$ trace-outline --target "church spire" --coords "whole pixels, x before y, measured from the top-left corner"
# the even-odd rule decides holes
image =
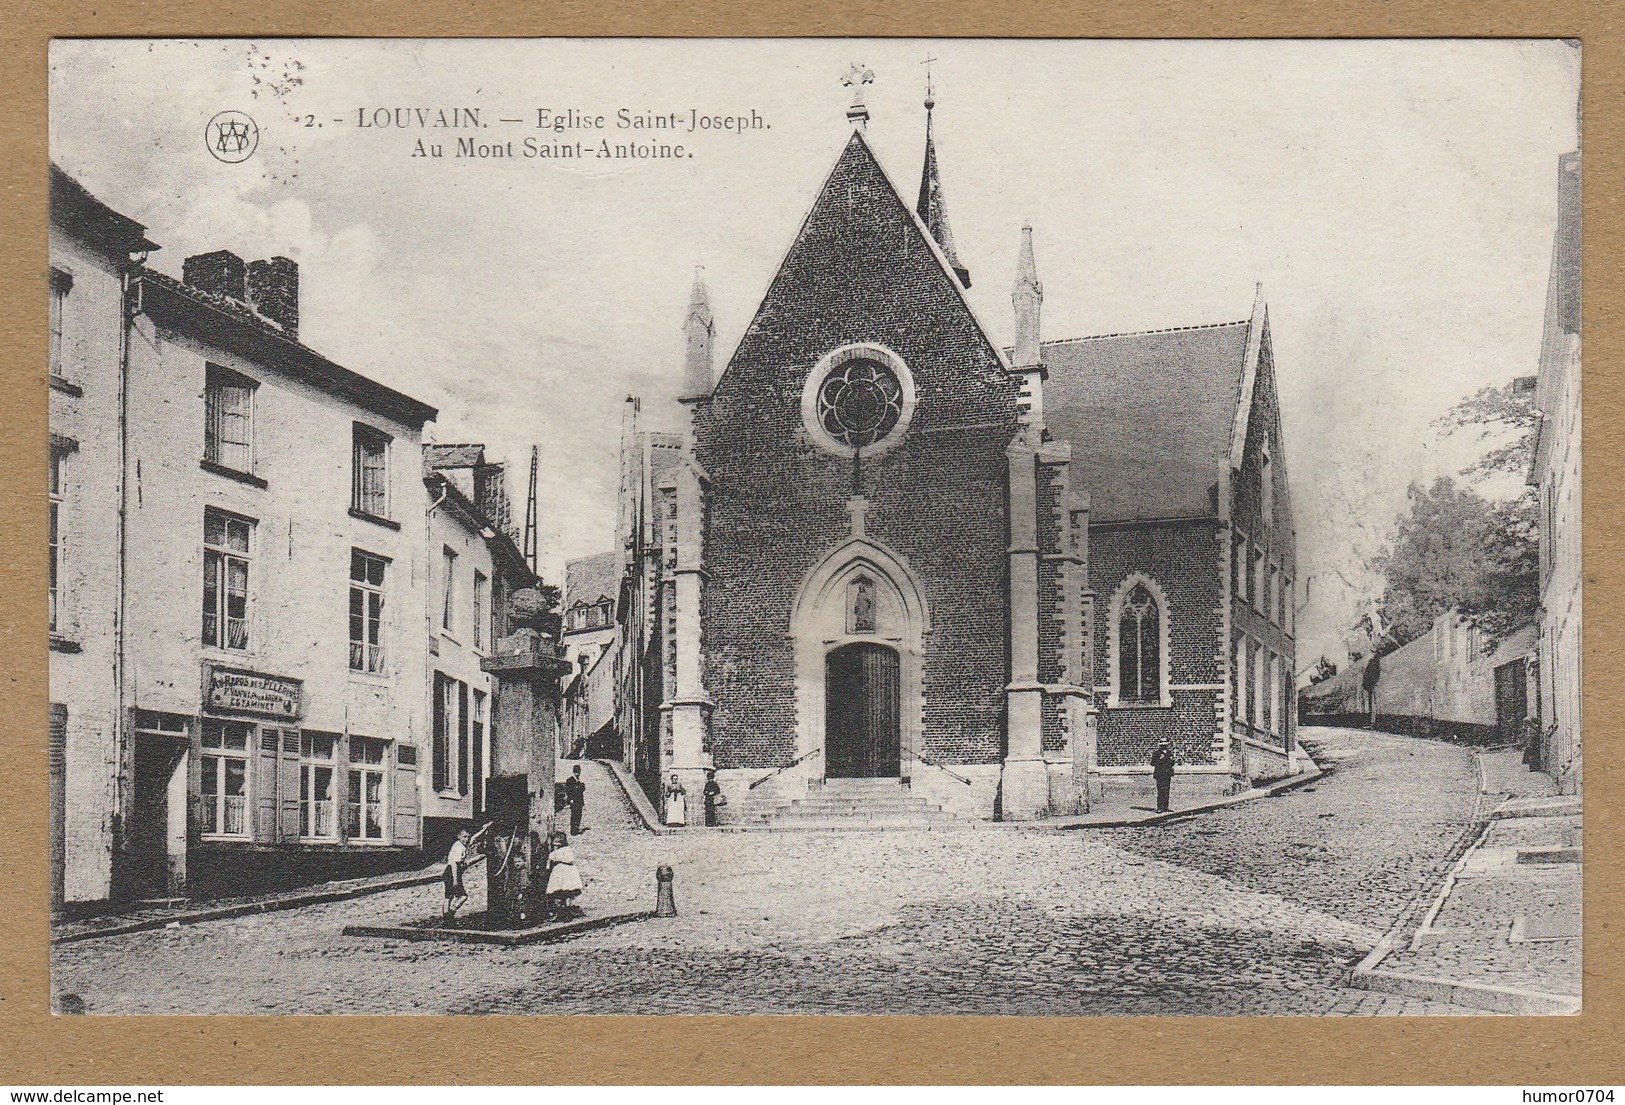
[[[686,318],[683,327],[685,338],[685,362],[683,386],[679,399],[683,401],[708,398],[714,386],[712,346],[714,331],[714,322],[708,299],[703,267],[697,265]]]
[[[1042,364],[1040,323],[1043,288],[1037,276],[1033,245],[1033,234],[1031,226],[1023,226],[1017,272],[1012,294],[1015,322],[1015,336],[1012,364],[1019,367]]]
[[[925,105],[927,113],[926,142],[920,190],[916,210],[920,218],[939,246],[962,285],[968,289],[971,283],[968,271],[959,261],[948,221],[934,143],[933,112],[935,101],[928,70]]]

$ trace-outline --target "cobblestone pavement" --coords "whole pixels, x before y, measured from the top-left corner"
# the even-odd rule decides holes
[[[1348,989],[1342,980],[1417,893],[1438,881],[1451,846],[1467,827],[1476,788],[1469,752],[1445,744],[1343,730],[1307,730],[1305,736],[1332,774],[1306,788],[1168,825],[1118,830],[732,834],[695,832],[663,837],[605,826],[573,841],[590,884],[582,902],[591,913],[653,906],[655,865],[673,863],[680,917],[634,923],[555,945],[509,948],[415,944],[339,935],[345,923],[392,923],[430,913],[438,906],[436,887],[391,892],[352,901],[63,946],[55,954],[57,992],[77,994],[89,1013],[456,1013],[1040,1013],[1100,1015],[1464,1014],[1470,1010]]]

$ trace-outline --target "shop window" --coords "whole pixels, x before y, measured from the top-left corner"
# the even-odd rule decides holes
[[[438,792],[450,791],[459,766],[459,732],[467,729],[462,716],[467,694],[466,685],[437,671],[434,677],[434,693],[432,727],[432,784]]]
[[[247,812],[248,794],[248,762],[250,745],[255,727],[252,723],[205,719],[202,731],[200,804],[202,833],[207,836],[245,838],[250,834]]]
[[[352,736],[349,741],[349,756],[347,822],[348,836],[351,840],[383,842],[386,838],[384,825],[387,808],[386,768],[388,741]]]
[[[332,734],[304,733],[300,738],[300,834],[302,839],[316,841],[333,841],[337,839],[336,792],[336,756],[338,738]]]
[[[385,660],[384,640],[385,578],[388,559],[357,549],[352,549],[350,571],[349,612],[349,668],[354,671],[376,674],[383,673]]]
[[[249,588],[252,538],[255,523],[250,520],[211,509],[205,511],[204,530],[203,642],[207,646],[245,651],[249,646]]]
[[[206,395],[205,460],[236,472],[248,474],[253,473],[253,429],[256,382],[222,367],[210,364],[206,370]]]
[[[378,518],[387,518],[389,508],[388,453],[391,440],[389,436],[371,427],[356,422],[353,429],[352,508],[359,512]]]

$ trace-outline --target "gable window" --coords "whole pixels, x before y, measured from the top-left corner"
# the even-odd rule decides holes
[[[349,741],[349,765],[347,799],[347,836],[353,840],[382,842],[385,838],[384,819],[386,804],[385,773],[388,741],[364,737],[351,737]]]
[[[255,522],[211,508],[205,511],[204,530],[203,643],[211,647],[245,650],[249,647],[249,580],[252,536]]]
[[[63,348],[63,323],[67,298],[72,285],[72,279],[67,273],[53,269],[50,275],[50,294],[48,310],[48,371],[52,377],[60,378],[64,377]]]
[[[50,451],[49,465],[48,502],[48,630],[53,633],[58,630],[60,620],[60,597],[59,593],[64,549],[63,532],[64,499],[68,450],[54,447]]]
[[[253,430],[255,382],[230,370],[211,364],[206,367],[206,392],[205,461],[240,473],[251,474],[253,470]]]
[[[301,839],[326,841],[337,840],[337,820],[335,810],[336,754],[338,739],[332,734],[306,733],[301,735],[300,789]]]
[[[473,648],[484,649],[487,631],[489,594],[489,581],[485,574],[476,569],[473,579],[473,623],[471,634]]]
[[[243,837],[248,835],[247,802],[249,744],[255,727],[251,723],[205,719],[201,739],[201,779],[200,796],[202,831],[207,836]]]
[[[388,435],[357,422],[353,428],[352,509],[379,519],[388,517],[388,452],[391,439]]]
[[[349,666],[351,670],[376,674],[384,671],[384,648],[383,644],[386,558],[352,548],[350,571],[349,612]]]
[[[1112,602],[1110,649],[1113,674],[1113,698],[1109,706],[1166,706],[1170,704],[1168,697],[1168,630],[1166,600],[1154,583],[1144,577],[1133,576],[1120,587]]]
[[[1267,444],[1261,455],[1260,468],[1260,507],[1263,526],[1266,532],[1273,528],[1274,492],[1271,458]]]

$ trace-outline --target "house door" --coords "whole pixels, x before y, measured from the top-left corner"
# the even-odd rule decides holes
[[[893,649],[879,644],[857,643],[831,651],[826,658],[826,709],[825,742],[826,773],[828,777],[897,777],[900,773],[899,654]]]
[[[1526,665],[1524,660],[1520,659],[1497,667],[1494,672],[1497,729],[1501,740],[1510,742],[1521,739],[1525,719],[1528,715]]]
[[[138,733],[136,737],[132,812],[130,830],[131,888],[137,897],[168,897],[184,888],[186,832],[186,770],[188,743],[165,735]]]

